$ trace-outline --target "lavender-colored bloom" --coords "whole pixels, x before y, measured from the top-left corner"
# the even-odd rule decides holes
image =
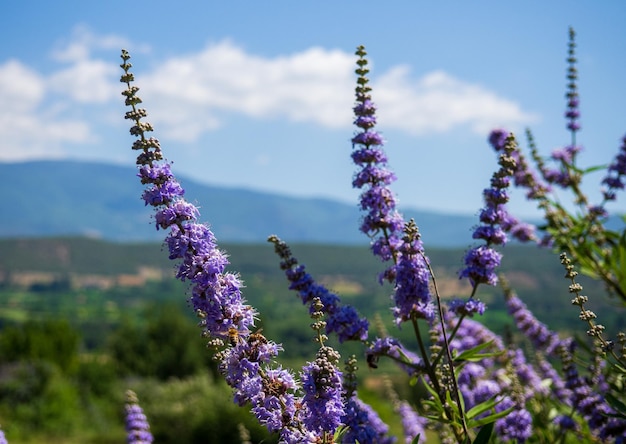
[[[586,421],[591,431],[600,437],[604,441],[611,439],[623,442],[626,431],[626,420],[611,417],[616,413],[609,405],[604,398],[591,385],[591,381],[580,376],[572,358],[568,350],[561,355],[565,357],[564,362],[565,385],[567,389],[571,391],[571,405]],[[569,348],[573,347],[573,343]]]
[[[359,56],[357,74],[359,74],[356,91],[356,104],[353,109],[355,116],[354,124],[361,130],[352,138],[353,149],[352,158],[355,164],[362,169],[355,174],[352,187],[362,189],[361,200],[361,209],[367,212],[363,219],[360,230],[372,238],[372,252],[386,261],[396,257],[402,228],[404,223],[395,206],[395,197],[388,187],[396,179],[394,174],[386,167],[387,157],[382,149],[383,139],[374,129],[376,121],[375,115],[376,107],[372,101],[369,93],[371,89],[368,85],[366,52],[363,47],[359,47],[356,53]]]
[[[133,391],[129,390],[127,393],[127,402],[125,408],[126,413],[125,418],[128,444],[148,444],[153,442],[153,437],[150,431],[150,427],[146,417],[138,403],[137,396]]]
[[[552,159],[562,162],[564,164],[572,164],[576,156],[582,149],[582,147],[578,146],[569,145],[563,148],[553,150],[551,155]]]
[[[289,288],[298,292],[303,304],[308,304],[311,313],[315,310],[312,304],[315,298],[319,298],[323,306],[321,310],[326,316],[326,333],[336,333],[340,342],[351,340],[358,340],[363,341],[367,339],[369,323],[366,318],[362,318],[352,306],[340,305],[340,298],[320,284],[316,283],[312,276],[306,272],[304,265],[299,265],[297,260],[292,254],[288,245],[276,236],[270,236],[268,241],[274,243],[275,251],[281,259],[280,265],[290,283]]]
[[[567,415],[559,415],[554,418],[553,423],[562,431],[575,431],[579,430],[579,425],[571,416]]]
[[[397,411],[400,416],[404,432],[405,442],[407,444],[411,444],[418,435],[420,436],[418,443],[425,443],[426,439],[425,428],[426,420],[417,414],[407,401],[401,401],[397,407]]]
[[[5,435],[4,431],[0,430],[0,444],[8,444],[8,442],[5,436]]]
[[[410,376],[416,376],[421,374],[424,369],[424,364],[422,360],[419,356],[405,348],[397,339],[389,337],[384,338],[377,338],[370,346],[366,352],[368,364],[372,367],[377,367],[377,362],[382,355],[392,359]]]
[[[140,121],[146,114],[145,110],[137,110],[135,106],[142,101],[136,95],[138,88],[131,86],[134,76],[130,73],[129,54],[124,50],[122,54],[124,74],[121,80],[129,86],[123,93],[127,105],[133,108],[126,116],[136,122],[130,131],[140,139],[133,144],[133,148],[142,151],[137,158],[141,182],[148,187],[143,196],[145,201],[156,208],[155,220],[158,229],[171,229],[166,239],[170,258],[181,260],[177,272],[178,279],[191,283],[190,303],[201,320],[200,325],[213,346],[221,348],[215,357],[220,361],[219,368],[228,384],[234,389],[234,399],[239,405],[249,404],[260,422],[271,431],[279,431],[282,441],[288,443],[315,442],[316,436],[301,423],[296,406],[302,403],[294,394],[297,387],[295,380],[289,372],[280,368],[272,369],[268,365],[281,349],[279,345],[267,340],[259,333],[252,333],[256,315],[255,310],[245,303],[240,290],[243,285],[236,274],[225,272],[228,261],[225,254],[217,248],[215,237],[209,228],[196,222],[200,211],[182,198],[184,192],[173,176],[168,164],[160,163],[163,159],[158,141],[145,137],[145,131],[152,131],[152,125]],[[133,406],[130,413],[138,413]],[[136,422],[131,422],[132,427],[137,428]],[[136,434],[140,439],[148,436]]]
[[[532,431],[532,418],[530,414],[525,408],[517,406],[510,398],[505,397],[503,401],[496,405],[496,411],[503,411],[513,406],[513,410],[505,417],[497,420],[495,426],[494,430],[497,436],[504,442],[514,441],[519,444],[524,443],[527,439],[531,437]]]
[[[510,132],[504,129],[497,128],[491,131],[488,140],[490,144],[496,152],[500,152],[504,150],[504,147]]]
[[[575,33],[572,27],[569,31],[568,56],[567,61],[569,65],[567,70],[568,88],[568,92],[566,93],[567,103],[567,108],[564,116],[567,118],[567,129],[569,129],[572,134],[572,145],[575,145],[575,133],[580,130],[581,126],[579,120],[580,115],[579,106],[579,98],[576,81],[577,79],[577,71],[576,64],[577,60],[575,56]]]
[[[303,417],[303,422],[307,428],[321,436],[325,433],[332,435],[341,423],[341,418],[345,413],[342,400],[342,373],[336,366],[340,356],[332,347],[324,346],[319,349],[315,361],[308,363],[303,367],[302,376],[302,384],[304,391],[303,403],[306,407]]]
[[[296,413],[296,399],[292,392],[295,390],[296,386],[295,380],[290,372],[281,368],[268,370],[262,379],[260,390],[253,394],[250,400],[252,407],[251,411],[262,425],[265,425],[270,432],[281,431],[288,428],[293,424]]]
[[[539,200],[543,199],[550,190],[550,185],[541,183],[535,171],[530,168],[526,160],[519,149],[515,149],[509,154],[515,160],[515,165],[513,177],[515,186],[527,189],[526,197],[529,199],[535,199]],[[489,142],[496,152],[503,152],[504,148],[509,132],[503,129],[495,129],[490,133]],[[504,230],[509,232],[508,228],[503,226]]]
[[[623,190],[626,186],[624,176],[626,176],[626,136],[624,136],[622,140],[622,144],[619,152],[608,168],[606,177],[602,180],[602,184],[606,185],[606,187],[603,191],[604,199],[607,201],[615,200],[616,196],[616,190]]]
[[[459,278],[469,278],[473,288],[482,283],[494,286],[497,284],[498,280],[495,270],[500,264],[502,255],[496,251],[486,246],[482,245],[468,251],[464,259],[466,267],[460,273]]]
[[[499,158],[500,169],[493,174],[491,181],[491,186],[483,191],[485,206],[480,215],[480,221],[484,224],[477,227],[473,234],[473,239],[483,239],[487,244],[469,249],[464,259],[465,267],[460,273],[460,278],[469,278],[474,289],[481,283],[492,285],[497,284],[497,276],[494,269],[500,264],[501,255],[490,247],[494,245],[504,245],[508,239],[502,227],[509,224],[511,220],[506,211],[505,206],[509,199],[506,191],[510,182],[510,178],[514,173],[517,164],[512,154],[516,149],[514,136],[510,133],[502,143],[502,130],[495,130],[490,137],[490,141],[497,151],[501,151]]]
[[[518,380],[523,388],[523,393],[526,399],[528,399],[536,395],[547,395],[548,391],[546,387],[541,384],[541,379],[533,367],[528,363],[522,350],[517,348],[509,348],[507,354]]]
[[[429,285],[430,279],[430,273],[425,258],[420,252],[422,248],[421,242],[416,236],[416,228],[412,221],[406,227],[407,233],[399,250],[401,254],[397,264],[393,269],[395,281],[394,298],[395,306],[393,310],[395,320],[398,325],[411,319],[424,319],[430,322],[435,318],[436,310],[431,298]]]
[[[349,429],[342,437],[342,442],[349,443],[357,442],[361,444],[392,444],[396,441],[394,437],[388,436],[388,427],[371,407],[363,402],[355,396],[351,396],[345,403],[345,413],[341,420]]]
[[[479,315],[483,315],[486,308],[486,304],[477,299],[472,298],[468,300],[456,299],[451,300],[448,304],[449,310],[454,313],[458,316],[466,316],[473,317],[474,314],[478,313]]]
[[[538,366],[538,372],[542,379],[551,381],[550,389],[556,399],[566,405],[570,405],[571,391],[566,388],[565,382],[561,376],[551,364],[544,359],[539,359]]]
[[[513,293],[507,295],[506,299],[506,303],[509,312],[513,317],[517,326],[531,342],[535,347],[544,353],[549,356],[553,356],[562,342],[557,333],[553,332],[548,329],[546,325],[537,320],[530,310],[528,310],[525,304]]]

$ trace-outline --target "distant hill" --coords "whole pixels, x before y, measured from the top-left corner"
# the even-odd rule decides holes
[[[134,168],[100,163],[72,161],[32,161],[16,163],[0,163],[0,191],[4,197],[4,205],[0,206],[0,237],[79,235],[119,241],[155,241],[163,238],[164,232],[158,232],[151,223],[152,209],[144,206],[140,198],[142,188]],[[202,221],[208,221],[220,241],[235,242],[264,242],[268,235],[276,234],[291,242],[302,242],[367,245],[368,241],[357,229],[361,214],[357,206],[322,198],[298,198],[249,190],[205,185],[183,177],[179,177],[188,199],[201,207]],[[470,242],[470,229],[476,222],[475,216],[449,215],[411,209],[405,209],[404,216],[415,218],[427,244],[435,246],[467,246]]]

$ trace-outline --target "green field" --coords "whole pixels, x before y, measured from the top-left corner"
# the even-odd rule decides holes
[[[150,419],[158,442],[177,442],[184,430],[189,434],[183,442],[230,442],[231,436],[215,436],[215,441],[206,441],[207,426],[230,424],[228,433],[236,433],[238,421],[253,431],[255,442],[267,438],[246,413],[233,407],[227,387],[213,379],[215,371],[197,328],[195,316],[187,306],[185,285],[174,279],[175,268],[160,244],[120,244],[82,238],[58,238],[50,239],[0,239],[0,424],[14,442],[119,442],[123,439],[122,407],[124,390],[135,388]],[[230,258],[232,270],[240,273],[246,285],[244,296],[260,313],[260,326],[267,337],[284,344],[284,361],[297,367],[315,355],[309,318],[297,295],[288,289],[271,244],[253,245],[232,244],[223,246]],[[377,276],[384,267],[365,247],[318,245],[292,245],[292,252],[317,280],[325,284],[371,320],[378,316],[388,331],[411,347],[411,331],[397,329],[391,321],[391,287],[379,285]],[[531,247],[507,246],[501,270],[518,293],[541,321],[562,332],[584,332],[575,307],[571,307],[568,287],[557,254]],[[427,250],[443,297],[467,297],[469,291],[455,275],[462,264],[463,250]],[[606,296],[600,284],[581,279],[592,308],[610,333],[626,328],[623,310]],[[482,321],[501,335],[515,331],[505,308],[501,289],[482,287],[478,297],[490,306]],[[365,381],[364,396],[374,400],[383,417],[390,410],[377,391],[379,373],[369,371],[362,362],[361,376]],[[338,345],[343,357],[353,353],[362,357],[360,344]],[[383,364],[408,397],[402,375]],[[370,336],[377,334],[372,326]]]

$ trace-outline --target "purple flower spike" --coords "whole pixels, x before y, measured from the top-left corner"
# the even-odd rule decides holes
[[[494,130],[490,137],[490,142],[496,150],[501,152],[499,159],[500,169],[493,174],[491,181],[491,187],[483,191],[485,206],[480,213],[480,220],[483,225],[478,225],[473,234],[473,239],[483,239],[486,244],[473,248],[467,252],[464,261],[466,266],[459,274],[460,278],[469,278],[474,290],[480,284],[497,285],[497,278],[495,268],[500,265],[501,255],[493,249],[490,245],[503,245],[508,241],[505,231],[506,227],[510,227],[513,220],[506,211],[505,205],[508,201],[507,189],[510,183],[510,177],[514,175],[517,165],[516,159],[513,155],[517,149],[513,134],[508,135],[503,143],[503,130]]]
[[[606,177],[603,179],[602,184],[606,186],[603,190],[603,193],[605,201],[611,201],[616,199],[616,190],[623,190],[626,186],[626,136],[624,136],[622,140],[622,144],[617,155],[608,168]]]
[[[126,412],[126,420],[127,442],[129,444],[148,444],[153,442],[153,437],[150,431],[150,427],[146,417],[138,403],[137,395],[129,389],[126,394],[127,395]]]
[[[342,373],[336,366],[340,356],[332,347],[323,346],[319,350],[315,361],[304,366],[302,374],[302,384],[305,393],[303,399],[306,409],[303,421],[308,429],[320,435],[327,433],[332,435],[341,423],[341,419],[345,412],[342,397],[343,390],[342,383]]]
[[[345,410],[345,414],[341,420],[349,429],[343,437],[342,442],[350,443],[355,442],[362,444],[394,444],[395,438],[388,436],[388,427],[371,407],[363,402],[357,396],[352,396],[346,401]]]
[[[316,283],[312,276],[305,271],[304,265],[299,265],[297,260],[292,254],[288,245],[274,235],[269,237],[268,241],[274,243],[275,251],[281,259],[281,267],[290,283],[289,288],[298,292],[303,304],[308,304],[311,313],[315,310],[312,304],[315,298],[319,298],[323,306],[321,310],[326,316],[326,333],[336,333],[339,341],[355,340],[362,341],[367,340],[369,323],[366,318],[362,318],[353,307],[346,305],[340,305],[340,298],[320,284]]]
[[[393,259],[397,259],[400,234],[405,223],[396,209],[395,197],[388,187],[397,178],[386,166],[387,158],[382,148],[384,142],[382,136],[374,130],[376,122],[375,114],[377,106],[371,101],[369,82],[365,48],[361,46],[355,51],[358,57],[356,73],[359,75],[356,90],[356,104],[353,109],[355,116],[354,122],[360,131],[352,138],[353,149],[352,158],[355,164],[362,169],[355,174],[352,186],[362,190],[360,208],[367,213],[364,217],[360,229],[373,240],[371,245],[373,253],[385,261]]]
[[[450,301],[448,305],[449,310],[456,314],[458,316],[466,316],[473,317],[477,312],[479,315],[483,315],[486,308],[486,305],[478,299],[473,298],[466,301],[459,299],[455,299]]]
[[[404,434],[406,444],[412,444],[417,436],[420,437],[417,443],[422,444],[426,442],[426,437],[425,430],[426,420],[417,414],[407,401],[401,401],[396,409],[401,418]]]
[[[513,317],[517,326],[538,350],[542,351],[548,356],[554,356],[559,346],[563,344],[557,333],[553,332],[548,329],[546,325],[537,320],[530,310],[528,310],[525,304],[512,292],[508,292],[506,296],[506,302],[509,312]]]
[[[577,78],[577,73],[575,51],[576,44],[575,41],[575,33],[572,27],[569,31],[568,56],[567,61],[569,66],[567,73],[568,85],[567,83],[568,91],[566,94],[567,102],[567,108],[565,114],[567,121],[566,127],[572,133],[572,146],[575,146],[576,132],[580,130],[581,126],[578,120],[580,116],[579,105],[580,102],[576,84]]]
[[[395,320],[398,325],[412,319],[424,319],[430,322],[435,318],[436,310],[430,291],[430,273],[426,257],[421,253],[423,250],[417,227],[412,219],[406,226],[402,245],[399,250],[401,254],[397,264],[393,269],[395,277],[394,301],[396,305],[393,309]]]

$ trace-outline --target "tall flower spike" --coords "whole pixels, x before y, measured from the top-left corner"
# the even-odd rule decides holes
[[[341,424],[341,419],[345,412],[342,400],[343,387],[342,382],[342,373],[337,367],[340,357],[339,353],[330,347],[323,344],[327,337],[321,332],[325,326],[323,319],[324,315],[322,311],[323,306],[319,298],[314,298],[313,305],[314,310],[311,316],[314,321],[311,326],[317,335],[316,340],[321,346],[318,351],[315,361],[307,363],[303,368],[302,375],[302,384],[305,393],[302,400],[306,410],[303,415],[303,421],[307,429],[322,437],[328,437],[333,436],[336,430]]]
[[[360,400],[357,395],[357,378],[356,373],[358,369],[356,357],[353,355],[345,362],[346,364],[343,381],[344,415],[341,420],[347,429],[341,436],[341,442],[351,443],[356,442],[363,444],[391,444],[395,441],[393,437],[388,436],[388,427],[371,407]]]
[[[156,139],[146,137],[146,133],[153,130],[151,125],[141,121],[148,113],[136,107],[142,100],[137,96],[138,88],[130,84],[135,79],[130,71],[129,54],[122,50],[122,66],[124,73],[120,80],[128,86],[124,93],[126,105],[132,108],[125,116],[134,122],[130,133],[138,138],[133,144],[133,149],[140,151],[137,160],[141,182],[148,187],[143,196],[145,203],[154,206],[156,210],[155,219],[158,229],[170,229],[165,241],[168,247],[170,259],[181,260],[176,275],[181,281],[191,282],[190,304],[199,317],[204,336],[209,338],[209,345],[219,349],[215,356],[220,362],[219,368],[228,383],[234,390],[235,401],[241,405],[249,403],[253,412],[261,424],[266,426],[270,432],[279,432],[281,442],[293,443],[314,441],[315,436],[303,426],[298,417],[299,399],[294,395],[298,385],[291,373],[281,368],[268,368],[271,361],[282,348],[259,333],[251,333],[257,312],[246,304],[240,290],[243,285],[238,276],[224,270],[229,263],[225,254],[218,249],[215,236],[207,226],[196,222],[200,214],[195,206],[184,200],[182,187],[176,182],[168,164],[163,163],[160,145]]]
[[[150,427],[146,417],[139,405],[137,396],[132,390],[128,390],[126,393],[127,400],[125,409],[126,413],[125,417],[126,421],[127,441],[128,444],[148,444],[153,442],[153,437],[150,431]]]
[[[429,285],[430,281],[430,272],[426,262],[426,257],[422,254],[423,250],[418,229],[412,218],[404,228],[404,236],[399,250],[401,254],[394,269],[395,280],[394,297],[395,306],[393,310],[395,320],[398,325],[412,319],[424,319],[431,323],[435,317],[436,309],[433,303]]]
[[[354,163],[361,168],[355,175],[352,184],[354,188],[363,189],[360,199],[360,205],[362,210],[367,212],[363,219],[360,230],[372,239],[371,246],[373,253],[385,261],[397,258],[397,249],[400,242],[401,233],[404,223],[401,216],[396,209],[396,201],[394,195],[388,187],[397,177],[386,167],[387,157],[382,148],[384,139],[374,129],[376,122],[376,106],[371,100],[369,80],[366,76],[369,71],[367,67],[366,51],[363,46],[359,46],[356,51],[358,67],[355,72],[358,76],[356,90],[356,104],[353,109],[355,116],[354,123],[359,130],[352,140],[353,147],[352,158]]]
[[[490,246],[495,245],[504,245],[508,239],[502,226],[509,223],[509,217],[505,205],[509,199],[507,192],[511,176],[515,173],[516,163],[512,155],[517,146],[513,134],[509,134],[502,148],[499,160],[500,169],[493,174],[491,181],[491,187],[484,190],[483,194],[485,206],[480,213],[480,224],[474,231],[473,238],[485,240],[485,244],[471,249],[466,253],[465,260],[466,267],[460,272],[460,278],[469,278],[473,288],[473,295],[478,285],[484,283],[491,285],[496,285],[498,280],[494,270],[500,265],[501,255]]]
[[[567,60],[568,64],[567,76],[568,82],[568,90],[566,94],[567,102],[567,109],[564,116],[567,118],[567,129],[569,129],[571,133],[571,145],[576,146],[576,133],[580,130],[581,126],[578,120],[580,116],[579,107],[579,98],[576,81],[577,81],[577,73],[575,51],[576,44],[575,41],[575,31],[570,26],[569,31],[568,56]]]
[[[292,254],[288,245],[273,234],[267,239],[274,244],[275,251],[281,259],[280,266],[285,272],[286,276],[290,283],[289,288],[298,292],[303,304],[309,304],[311,313],[314,309],[312,304],[315,297],[320,299],[323,305],[322,309],[326,317],[326,333],[336,333],[339,341],[356,340],[363,341],[367,339],[369,323],[366,318],[360,317],[357,311],[349,305],[341,305],[339,297],[315,281],[311,275],[305,271],[304,265],[299,265],[297,260]]]
[[[626,135],[622,139],[622,144],[618,153],[614,160],[609,166],[607,170],[607,174],[601,183],[606,186],[603,190],[604,201],[612,201],[616,199],[616,190],[623,190],[626,186],[624,175],[626,177]]]
[[[142,101],[137,94],[140,89],[133,85],[134,75],[130,72],[129,53],[123,49],[121,68],[125,71],[120,80],[128,87],[121,93],[125,98],[125,104],[131,108],[124,117],[134,122],[129,132],[137,138],[131,147],[138,151],[137,164],[139,165],[138,176],[143,184],[147,187],[142,196],[145,204],[153,206],[156,210],[155,219],[157,229],[170,229],[165,242],[169,246],[170,259],[181,259],[177,273],[177,279],[191,282],[191,292],[190,303],[202,319],[201,324],[206,336],[214,339],[227,338],[234,329],[238,335],[244,337],[248,335],[254,323],[256,313],[253,308],[246,304],[240,290],[243,285],[237,276],[225,271],[228,261],[225,254],[217,248],[215,237],[208,227],[197,222],[199,215],[198,209],[183,198],[184,191],[172,173],[169,164],[164,163],[159,142],[153,137],[148,137],[147,133],[153,131],[152,125],[141,120],[147,116],[146,110],[138,107]]]

